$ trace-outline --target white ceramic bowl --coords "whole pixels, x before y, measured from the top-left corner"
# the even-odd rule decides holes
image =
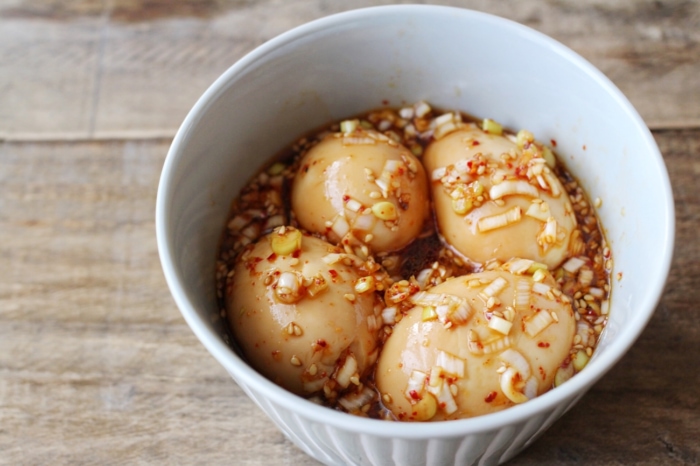
[[[674,234],[674,214],[671,188],[662,158],[647,127],[620,91],[593,66],[559,43],[520,24],[478,12],[437,6],[387,6],[353,11],[323,18],[292,30],[260,46],[231,67],[204,94],[186,118],[172,144],[160,179],[156,217],[159,251],[167,283],[182,314],[198,338],[244,390],[295,444],[322,463],[338,465],[494,464],[514,457],[578,401],[628,350],[648,322],[661,295],[670,264]],[[528,128],[541,140],[555,139],[565,164],[583,184],[591,197],[604,200],[599,213],[615,258],[614,274],[622,273],[622,280],[613,279],[611,316],[597,350],[587,367],[566,384],[533,400],[498,413],[465,420],[431,423],[392,423],[355,417],[315,405],[288,392],[258,374],[228,347],[210,318],[217,313],[214,278],[216,250],[232,198],[262,162],[312,128],[388,104],[397,106],[423,99],[443,109],[457,109],[481,117],[491,117],[511,128]]]

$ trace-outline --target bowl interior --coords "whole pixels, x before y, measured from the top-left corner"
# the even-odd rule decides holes
[[[577,55],[551,39],[510,21],[471,11],[443,7],[395,6],[359,10],[318,20],[279,36],[247,55],[217,80],[188,115],[173,143],[165,165],[158,194],[157,223],[159,247],[166,277],[175,299],[189,325],[210,351],[240,382],[253,383],[278,400],[293,397],[256,374],[227,347],[210,316],[218,314],[214,288],[215,253],[232,198],[262,163],[306,132],[332,121],[386,105],[398,106],[424,100],[439,108],[460,110],[479,117],[491,117],[512,129],[528,128],[539,140],[554,140],[561,159],[583,185],[591,198],[603,200],[599,213],[615,260],[613,286],[610,320],[599,347],[588,367],[562,387],[515,409],[527,413],[525,405],[551,403],[587,388],[617,361],[645,327],[660,296],[669,267],[673,243],[673,203],[667,173],[652,136],[629,102],[605,77]],[[499,413],[486,416],[500,422],[512,414]]]

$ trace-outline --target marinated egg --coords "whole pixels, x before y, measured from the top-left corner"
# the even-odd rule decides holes
[[[429,198],[427,178],[423,166],[408,149],[378,131],[364,129],[354,121],[343,122],[343,132],[328,135],[310,149],[302,159],[291,190],[291,207],[300,226],[305,230],[326,235],[331,242],[351,245],[364,244],[374,253],[398,250],[410,243],[419,235],[429,214]]]
[[[237,342],[250,364],[269,379],[297,394],[309,395],[323,390],[328,399],[359,381],[376,360],[381,303],[374,292],[375,280],[370,262],[365,262],[320,239],[304,234],[292,227],[281,227],[248,246],[235,265],[231,286],[226,290],[225,303],[231,328]]]
[[[414,306],[395,326],[385,344],[377,364],[376,383],[386,407],[391,410],[399,421],[431,421],[472,417],[501,410],[537,396],[551,388],[558,370],[569,356],[576,330],[576,323],[569,300],[559,290],[551,276],[538,273],[534,276],[524,273],[531,261],[515,260],[505,265],[506,270],[490,271],[452,278],[441,284],[413,295],[409,299]],[[509,271],[518,269],[518,274]]]
[[[490,131],[485,131],[472,124],[464,124],[433,142],[426,149],[423,161],[431,178],[433,201],[438,227],[445,241],[470,260],[482,264],[493,259],[503,262],[515,257],[528,258],[545,264],[551,269],[556,268],[569,254],[571,248],[582,247],[579,241],[571,241],[577,225],[575,215],[566,190],[552,170],[555,160],[550,150],[535,141],[531,133],[522,130],[516,137],[508,138],[500,134],[500,126],[490,121]]]

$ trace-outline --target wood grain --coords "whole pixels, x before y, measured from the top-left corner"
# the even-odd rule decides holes
[[[47,0],[0,3],[0,138],[20,140],[71,138],[171,137],[191,106],[218,75],[255,46],[291,28],[322,16],[353,8],[393,3],[386,0],[361,0],[351,3],[318,0],[202,1],[177,2],[122,0],[105,1],[81,0],[74,2]],[[425,2],[466,7],[499,15],[526,24],[564,43],[598,66],[631,100],[650,127],[657,129],[700,125],[700,1],[672,1],[664,2],[628,0],[571,2],[567,1],[522,1],[490,2],[486,0],[460,1]]]

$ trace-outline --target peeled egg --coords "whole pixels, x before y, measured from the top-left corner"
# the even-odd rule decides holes
[[[291,192],[291,205],[300,226],[305,230],[326,235],[331,242],[350,244],[358,243],[366,245],[374,253],[398,250],[407,245],[419,235],[429,214],[429,198],[427,178],[423,166],[409,150],[381,133],[356,127],[351,132],[330,134],[311,148],[301,161],[299,170],[295,177]]]
[[[377,357],[377,335],[381,319],[381,306],[371,287],[355,289],[358,284],[373,280],[363,269],[358,258],[344,255],[338,247],[289,227],[281,227],[260,239],[243,252],[237,263],[225,299],[229,322],[237,343],[251,365],[269,379],[299,395],[310,395],[324,389],[330,393],[344,390],[364,376]]]
[[[426,149],[423,161],[431,179],[433,200],[438,227],[445,241],[473,262],[482,264],[494,258],[503,262],[515,257],[527,258],[546,264],[550,269],[558,266],[579,243],[572,240],[577,223],[568,194],[552,170],[554,159],[550,150],[536,143],[529,132],[520,132],[516,142],[500,134],[487,133],[474,125],[465,125],[431,143]]]
[[[384,346],[377,365],[376,383],[387,408],[401,421],[432,421],[466,418],[495,412],[526,401],[552,388],[557,370],[568,357],[576,330],[576,323],[571,305],[560,292],[551,276],[542,281],[535,281],[531,275],[511,273],[505,270],[496,270],[452,278],[439,285],[414,295],[410,299],[415,306],[394,327]]]

